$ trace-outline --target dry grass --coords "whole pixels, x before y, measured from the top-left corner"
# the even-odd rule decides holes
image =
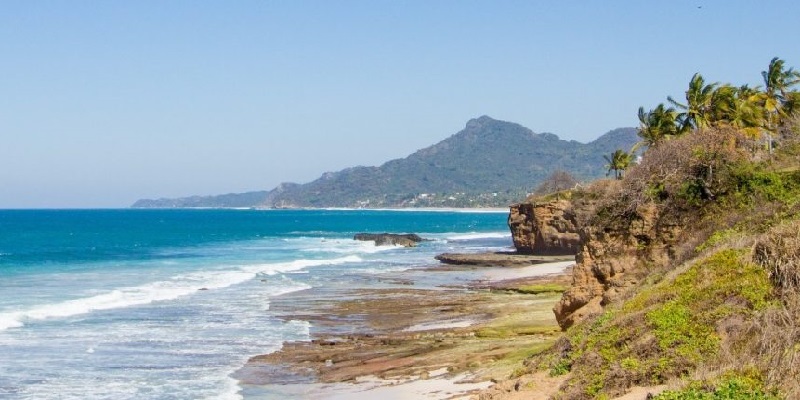
[[[796,294],[785,296],[782,306],[768,310],[760,314],[758,319],[754,322],[749,331],[754,338],[754,345],[751,349],[751,354],[754,362],[764,370],[767,384],[779,388],[783,395],[790,399],[800,398],[800,297]]]
[[[797,293],[800,288],[800,220],[794,220],[775,227],[762,237],[757,243],[754,250],[754,261],[767,270],[774,285],[783,293]]]
[[[765,373],[767,383],[779,388],[786,398],[800,398],[800,220],[792,220],[774,227],[765,234],[761,236],[754,247],[753,260],[767,270],[771,281],[780,295],[780,304],[759,314],[743,335],[744,341],[739,346],[747,351],[752,363],[759,366]]]

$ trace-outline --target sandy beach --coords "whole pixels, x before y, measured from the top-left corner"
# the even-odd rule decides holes
[[[254,357],[236,375],[244,389],[242,393],[246,399],[307,398],[350,399],[404,399],[415,398],[436,399],[469,398],[497,382],[510,378],[521,368],[523,360],[549,346],[560,332],[552,313],[552,307],[560,296],[558,289],[569,284],[568,272],[574,260],[517,267],[478,267],[439,265],[382,276],[386,287],[351,290],[316,288],[294,293],[275,299],[270,309],[287,321],[302,320],[311,322],[312,342],[287,342],[279,352]]]

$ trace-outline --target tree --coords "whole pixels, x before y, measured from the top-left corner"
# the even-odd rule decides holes
[[[651,147],[670,137],[677,136],[683,133],[678,124],[678,114],[674,108],[667,107],[662,103],[646,113],[643,107],[639,107],[638,116],[640,123],[638,134],[643,140],[637,146],[645,145]]]
[[[765,92],[769,97],[777,99],[781,102],[785,101],[789,92],[791,87],[800,83],[800,74],[791,68],[784,70],[784,61],[775,56],[771,61],[766,71],[761,72],[765,87]]]
[[[762,99],[762,105],[766,112],[768,125],[767,129],[771,131],[775,131],[779,124],[780,119],[789,115],[796,103],[794,92],[790,89],[795,85],[800,83],[800,73],[796,72],[791,68],[784,70],[784,61],[776,57],[771,60],[767,70],[761,72],[765,87]],[[789,111],[783,106],[790,105]]]
[[[757,137],[764,125],[764,115],[763,108],[758,104],[763,92],[745,85],[737,88],[726,84],[716,88],[712,95],[712,102],[714,106],[711,111],[712,117],[711,122],[713,126],[729,126],[740,129],[752,137]]]
[[[695,129],[702,129],[710,126],[710,119],[714,106],[712,101],[714,91],[718,83],[706,84],[704,79],[701,74],[695,73],[690,81],[688,90],[685,92],[686,104],[682,104],[676,101],[671,97],[667,97],[668,101],[683,111],[677,116],[682,126],[682,130]]]
[[[556,170],[551,175],[538,185],[533,194],[544,195],[561,192],[573,188],[578,182],[572,175],[565,171],[561,170]],[[557,198],[560,198],[557,193]]]
[[[616,179],[622,179],[624,171],[631,165],[632,161],[632,154],[628,153],[620,149],[618,149],[612,153],[610,157],[607,155],[603,156],[608,163],[606,167],[608,170],[606,176],[608,176],[613,170]]]

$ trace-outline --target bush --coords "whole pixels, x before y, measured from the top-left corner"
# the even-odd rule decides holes
[[[732,373],[733,374],[727,374],[715,382],[692,382],[687,388],[677,391],[666,391],[654,397],[655,400],[778,400],[781,398],[766,389],[762,380],[749,376]]]
[[[683,208],[694,207],[703,201],[714,199],[718,194],[726,191],[730,184],[730,167],[749,160],[746,148],[747,140],[741,132],[728,128],[715,128],[696,132],[663,142],[647,151],[640,163],[632,168],[624,180],[624,188],[621,198],[625,201],[619,209],[623,212],[633,212],[644,203],[652,201],[671,207]]]
[[[782,292],[797,292],[800,287],[800,220],[795,220],[775,227],[766,234],[762,236],[756,244],[754,251],[754,261],[767,270],[774,285]]]

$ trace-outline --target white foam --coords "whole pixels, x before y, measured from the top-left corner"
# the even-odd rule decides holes
[[[293,286],[285,286],[270,292],[270,296],[277,296],[303,290],[310,289],[311,286],[304,284],[297,284]]]
[[[244,398],[239,392],[242,390],[239,384],[239,381],[229,376],[227,376],[223,385],[222,392],[206,397],[206,399],[211,400],[239,400]]]
[[[311,244],[309,248],[303,250],[307,252],[320,253],[318,252],[341,254],[372,254],[402,248],[402,246],[394,246],[390,245],[384,246],[378,246],[372,241],[358,241],[351,239],[323,239],[319,241]]]
[[[5,314],[0,314],[0,331],[7,330],[5,329],[21,327],[24,325],[23,324],[14,313],[7,313]]]
[[[236,270],[222,271],[207,271],[175,276],[169,280],[155,282],[139,286],[119,288],[99,295],[43,305],[23,311],[0,313],[0,331],[24,326],[25,321],[67,317],[89,313],[93,311],[122,308],[170,300],[196,293],[201,290],[220,289],[241,283],[254,278],[259,274],[273,275],[277,273],[295,271],[310,267],[324,265],[336,265],[351,262],[359,262],[363,260],[355,255],[335,259],[309,260],[302,259],[289,262],[246,266]],[[272,295],[277,295],[308,288],[304,285],[296,285],[285,289],[289,292],[279,290]]]
[[[359,262],[363,261],[360,257],[353,255],[334,259],[311,260],[307,259],[296,260],[289,262],[265,264],[244,267],[243,269],[246,271],[258,274],[274,275],[278,273],[282,273],[296,271],[315,266],[328,265],[337,265],[354,262]]]
[[[474,232],[476,233],[462,234],[449,236],[445,239],[450,240],[470,240],[481,239],[510,238],[511,234],[508,232],[488,232],[482,233]]]

